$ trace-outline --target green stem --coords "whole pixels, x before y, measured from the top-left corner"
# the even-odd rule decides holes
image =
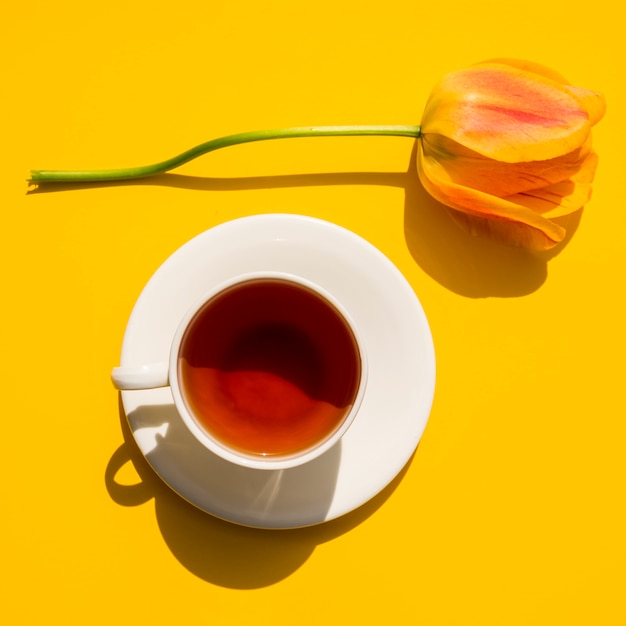
[[[31,170],[30,183],[54,182],[90,182],[124,180],[142,178],[166,172],[207,153],[226,147],[247,143],[275,139],[332,136],[396,136],[418,138],[420,134],[420,126],[407,126],[369,125],[367,126],[335,126],[301,127],[249,132],[227,136],[203,143],[165,161],[145,166],[118,169],[65,171],[57,170]]]

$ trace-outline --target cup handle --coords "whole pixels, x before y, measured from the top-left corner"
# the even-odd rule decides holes
[[[112,382],[116,389],[121,390],[137,390],[152,389],[169,386],[169,369],[167,363],[154,363],[150,364],[133,366],[122,366],[113,368],[111,375]]]

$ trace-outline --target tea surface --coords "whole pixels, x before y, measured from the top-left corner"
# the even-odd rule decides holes
[[[360,380],[361,364],[355,339],[344,319],[330,304],[309,289],[286,281],[258,279],[227,289],[204,306],[191,323],[183,340],[179,362],[180,377],[189,408],[201,425],[224,445],[249,454],[271,456],[297,453],[324,441],[339,427],[354,402]]]

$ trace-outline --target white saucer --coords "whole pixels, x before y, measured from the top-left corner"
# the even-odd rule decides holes
[[[146,285],[133,310],[124,337],[121,365],[167,361],[172,337],[183,314],[209,287],[240,273],[258,270],[291,271],[319,284],[341,301],[362,332],[369,359],[368,387],[357,418],[340,443],[318,459],[300,467],[284,470],[256,470],[238,467],[208,452],[186,429],[176,409],[169,389],[122,392],[122,402],[135,440],[151,466],[174,491],[200,509],[228,521],[259,528],[293,528],[317,524],[343,515],[366,503],[391,482],[412,456],[425,428],[433,400],[435,377],[435,361],[431,334],[425,314],[413,290],[398,269],[380,251],[355,234],[336,225],[313,218],[293,215],[260,215],[230,221],[205,232],[188,242],[167,259]]]

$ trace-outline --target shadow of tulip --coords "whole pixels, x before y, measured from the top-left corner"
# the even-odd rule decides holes
[[[156,520],[164,540],[174,557],[192,574],[210,583],[233,589],[253,589],[271,585],[287,577],[303,565],[318,545],[331,540],[349,531],[367,519],[389,498],[402,479],[410,464],[410,460],[396,478],[380,493],[360,508],[337,519],[312,527],[284,530],[267,530],[244,527],[218,519],[200,510],[186,501],[166,485],[153,470],[135,442],[120,401],[120,418],[124,442],[112,455],[105,471],[105,484],[110,497],[121,506],[131,507],[143,505],[154,498]],[[133,465],[140,479],[139,483],[129,486],[118,481],[120,471],[129,461]]]
[[[547,263],[567,245],[578,225],[582,210],[572,215],[563,225],[567,227],[567,238],[549,252],[535,253],[498,243],[483,237],[475,237],[467,233],[453,221],[449,214],[449,209],[430,196],[422,186],[417,175],[416,152],[414,148],[409,171],[416,174],[407,176],[405,203],[405,237],[410,253],[423,270],[441,285],[454,292],[467,297],[478,298],[493,296],[502,297],[513,297],[526,295],[538,289],[547,278]]]
[[[469,235],[450,218],[449,209],[430,196],[421,185],[417,173],[417,144],[413,144],[408,171],[404,172],[354,172],[218,178],[167,173],[142,179],[123,181],[75,183],[43,183],[29,189],[29,194],[120,186],[159,186],[204,191],[226,191],[331,186],[365,185],[399,187],[405,190],[404,234],[409,251],[422,270],[447,289],[464,296],[474,298],[523,296],[537,290],[547,278],[547,263],[565,247],[578,227],[582,210],[556,221],[567,228],[566,239],[550,251],[543,253],[533,253],[484,238]]]

